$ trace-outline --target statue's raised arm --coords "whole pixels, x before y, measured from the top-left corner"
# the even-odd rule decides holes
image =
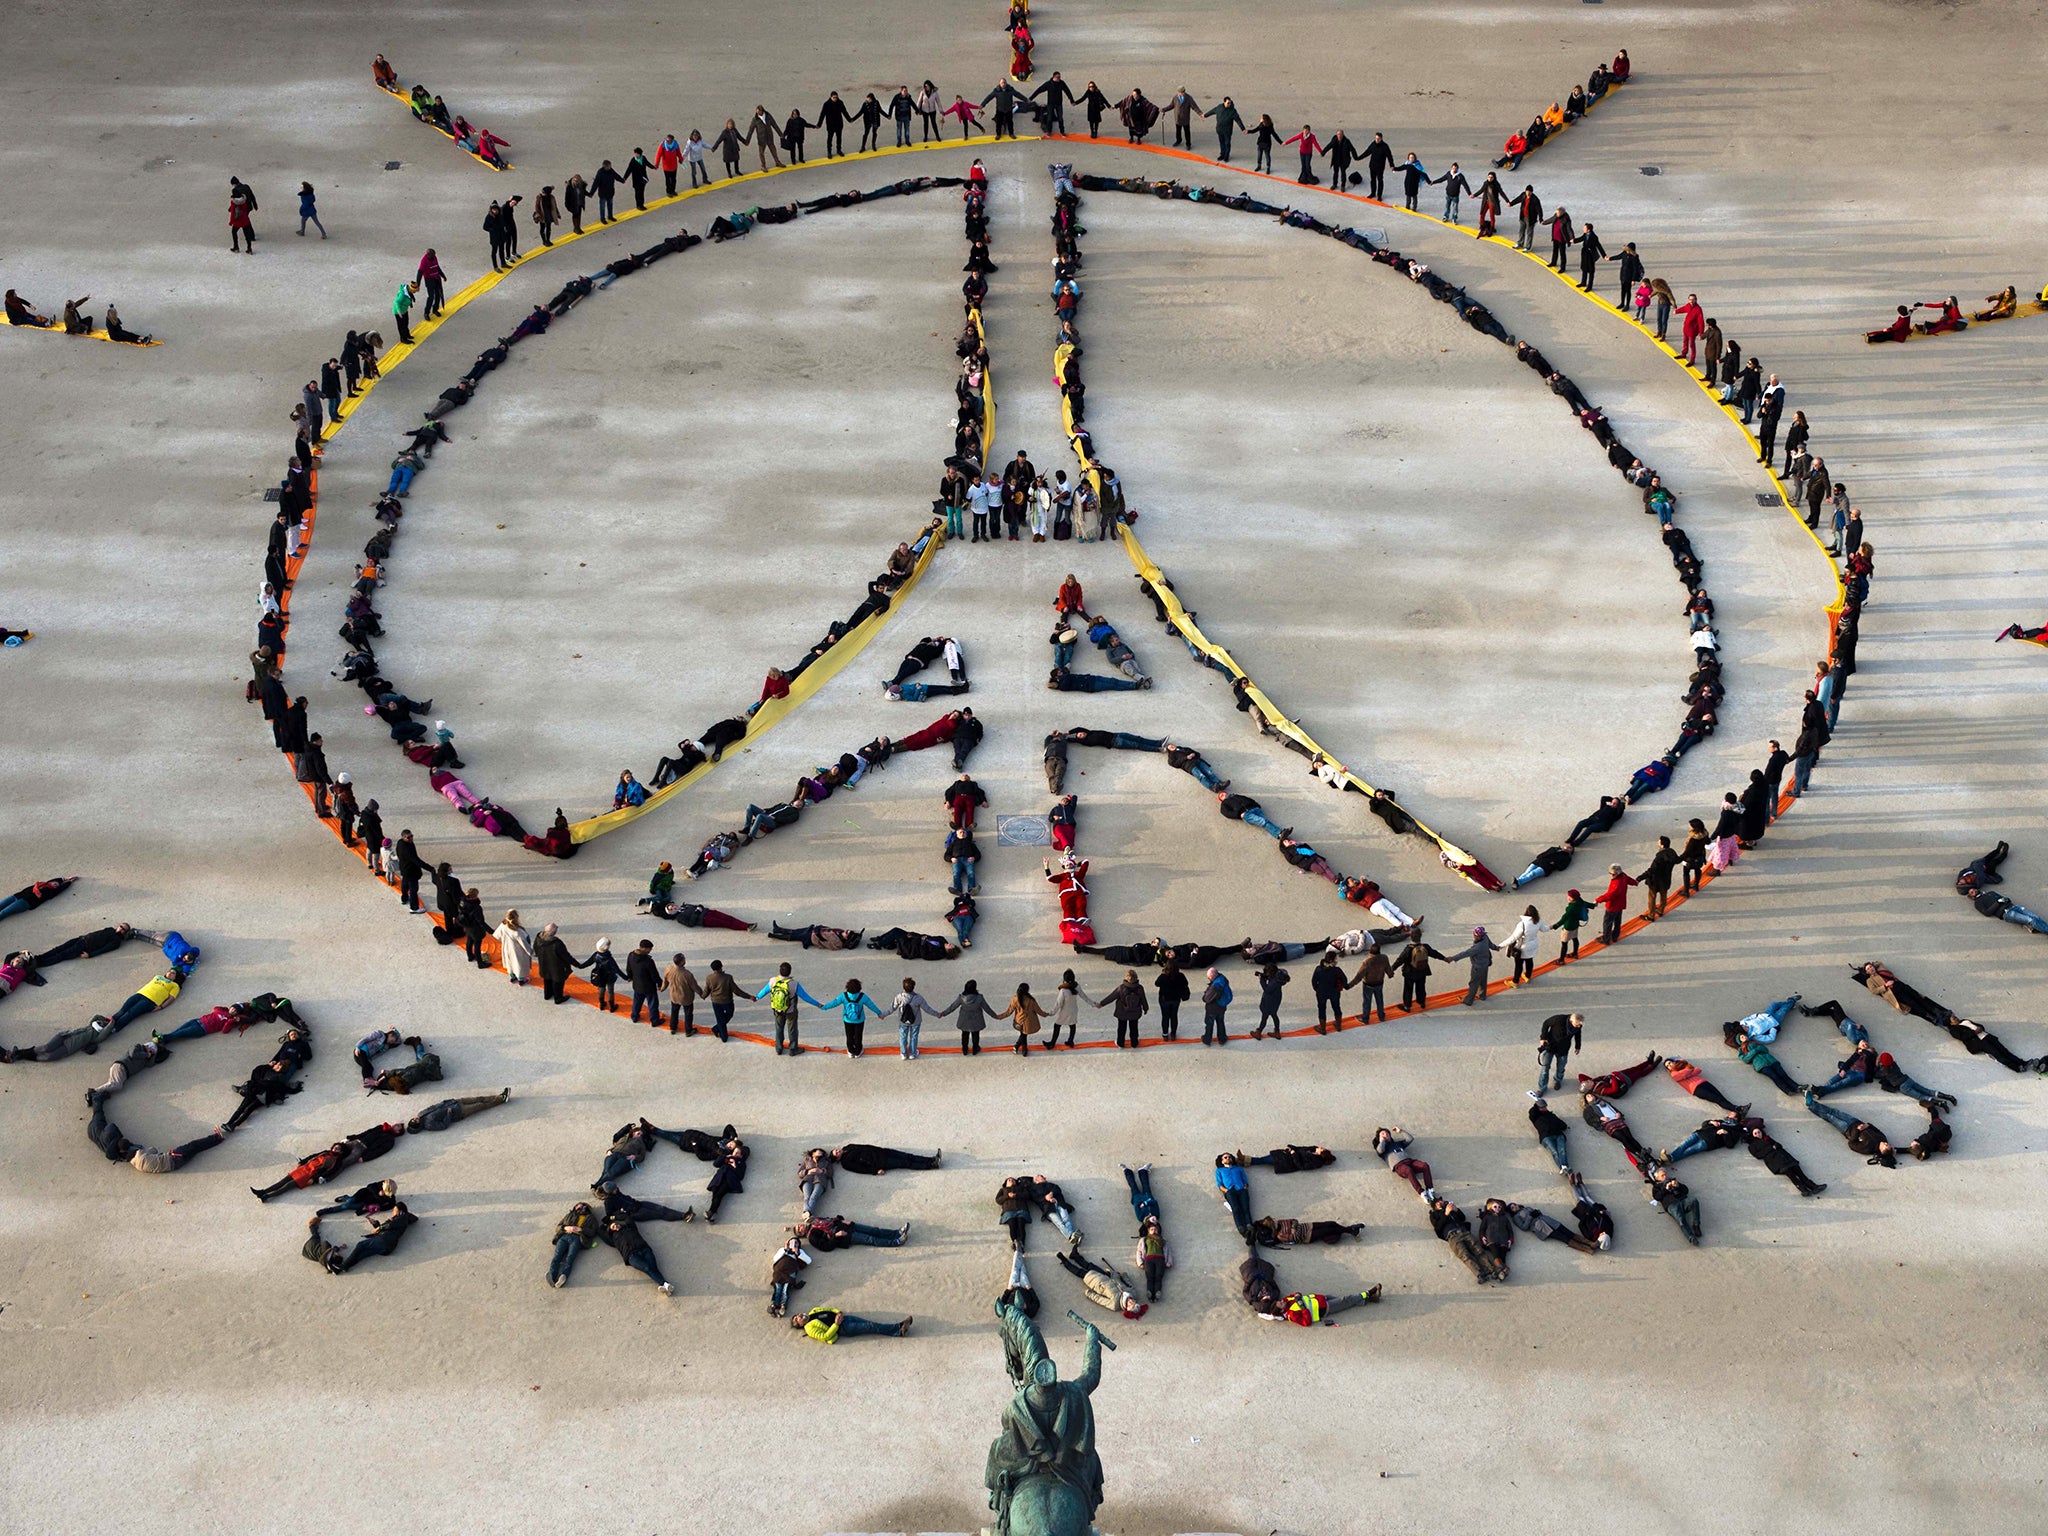
[[[1101,1381],[1102,1354],[1101,1335],[1097,1328],[1091,1323],[1086,1325],[1086,1337],[1084,1345],[1082,1368],[1078,1376],[1072,1378],[1072,1384],[1084,1394],[1091,1395]]]

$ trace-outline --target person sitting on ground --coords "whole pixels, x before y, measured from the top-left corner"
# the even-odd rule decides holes
[[[2016,313],[2018,301],[2016,287],[2009,285],[2000,292],[1987,297],[1988,308],[1977,311],[1971,317],[1975,323],[2012,317]]]
[[[1896,318],[1884,327],[1865,333],[1866,343],[1904,342],[1912,335],[1911,307],[1899,304],[1896,308]]]
[[[53,324],[51,318],[35,310],[19,297],[14,289],[10,288],[5,291],[4,302],[5,315],[11,325],[23,327],[48,328]]]
[[[1930,336],[1965,329],[1969,323],[1962,318],[1960,305],[1956,296],[1950,295],[1946,300],[1922,301],[1913,307],[1937,311],[1937,319],[1918,324],[1915,328],[1921,334]]]

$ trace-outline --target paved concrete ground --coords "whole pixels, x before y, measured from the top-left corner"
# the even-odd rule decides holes
[[[1716,1024],[1772,996],[1835,994],[1872,954],[2026,1053],[2048,1049],[2036,941],[1948,894],[1958,864],[2001,836],[2025,902],[2046,886],[2033,649],[1988,642],[2038,618],[2041,320],[1867,350],[1857,335],[1900,301],[2039,284],[2039,171],[2018,70],[2025,18],[1984,7],[1041,9],[1042,61],[1125,91],[1186,85],[1472,168],[1503,133],[1625,44],[1641,79],[1525,167],[1784,373],[1881,554],[1860,674],[1818,790],[1732,878],[1652,934],[1473,1011],[1332,1040],[903,1066],[675,1041],[461,972],[307,817],[240,693],[266,508],[295,389],[427,245],[474,274],[482,204],[755,103],[931,76],[950,91],[1000,67],[995,15],[703,7],[191,16],[127,6],[18,17],[1,107],[9,183],[35,189],[0,212],[0,278],[43,304],[90,292],[168,344],[145,352],[1,333],[0,621],[41,633],[7,658],[0,845],[9,887],[59,869],[89,883],[3,933],[10,947],[102,922],[179,925],[206,946],[200,1005],[288,989],[316,1022],[308,1090],[165,1184],[104,1164],[80,1133],[102,1059],[8,1072],[0,1326],[13,1529],[301,1529],[335,1520],[722,1531],[967,1529],[1004,1385],[985,1320],[1004,1258],[986,1202],[1002,1172],[1034,1165],[1063,1181],[1103,1253],[1128,1250],[1118,1162],[1156,1164],[1178,1264],[1096,1396],[1113,1531],[1566,1528],[1589,1503],[1652,1531],[1896,1524],[1956,1511],[2023,1524],[2039,1497],[2039,1085],[1964,1054],[1915,1020],[1859,1015],[1922,1078],[1961,1096],[1956,1154],[1894,1173],[1870,1167],[1727,1056]],[[1548,841],[1670,738],[1684,659],[1678,593],[1641,515],[1532,380],[1357,253],[1224,211],[1093,197],[1086,208],[1090,422],[1145,513],[1140,529],[1211,628],[1281,699],[1499,869]],[[751,690],[915,521],[945,447],[959,228],[941,193],[697,251],[588,302],[456,419],[458,440],[420,483],[386,604],[384,652],[454,721],[478,783],[518,805],[589,807],[623,762]],[[1054,723],[1129,724],[1184,737],[1443,933],[1511,916],[1254,742],[1214,677],[1176,652],[1109,549],[949,549],[891,630],[796,718],[677,803],[558,866],[471,834],[408,777],[323,676],[346,559],[393,429],[569,272],[652,242],[646,220],[516,274],[383,385],[331,453],[293,667],[346,765],[494,906],[559,919],[580,953],[630,911],[653,860],[693,845],[825,754],[933,710],[881,699],[901,644],[938,628],[966,639],[991,729],[975,766],[1000,811],[1042,811],[1038,739]],[[1633,867],[1795,725],[1825,571],[1796,528],[1757,509],[1740,436],[1640,338],[1510,253],[1347,205],[1471,284],[1673,471],[1735,662],[1725,731],[1610,843]],[[1688,1163],[1709,1240],[1696,1252],[1638,1198],[1618,1159],[1573,1131],[1623,1239],[1599,1260],[1522,1249],[1503,1291],[1475,1292],[1366,1151],[1375,1124],[1416,1128],[1442,1182],[1557,1205],[1525,1128],[1529,1038],[1558,1007],[1591,1019],[1588,1062],[1692,1054],[1761,1110],[1830,1189],[1802,1203],[1746,1160]],[[1105,931],[1311,938],[1349,920],[1162,764],[1076,754]],[[511,1086],[506,1108],[383,1164],[427,1219],[396,1258],[335,1281],[295,1257],[306,1198],[260,1208],[241,1191],[383,1110],[349,1084],[344,1048],[374,1023],[434,1039],[450,1090]],[[939,926],[941,763],[909,758],[700,889],[749,917]],[[654,1232],[679,1296],[591,1254],[566,1293],[540,1282],[549,1227],[628,1115],[744,1128],[757,1150],[729,1221]],[[761,1317],[764,1269],[803,1146],[855,1137],[945,1147],[942,1170],[843,1182],[854,1218],[912,1222],[902,1253],[832,1254],[804,1295],[877,1315],[916,1312],[912,1339],[823,1352]],[[1235,1298],[1235,1243],[1205,1173],[1222,1147],[1320,1139],[1339,1169],[1255,1192],[1275,1212],[1368,1223],[1361,1247],[1279,1257],[1289,1283],[1385,1283],[1389,1304],[1329,1332],[1256,1325]],[[1002,427],[1043,466],[1061,464],[1049,381],[1047,146],[988,156],[1000,189],[990,313]],[[1042,684],[1046,603],[1073,568],[1161,680],[1131,700],[1054,698]],[[991,860],[974,963],[918,968],[928,990],[1050,982],[1049,898],[1024,850]],[[266,1038],[195,1044],[119,1102],[138,1139],[180,1139],[221,1114]],[[375,94],[365,61],[378,49],[505,134],[519,169],[493,177]],[[82,1019],[143,978],[142,956],[86,964],[0,1009],[10,1045]],[[689,950],[880,990],[894,957],[809,956],[744,935]],[[892,163],[816,170],[685,206],[691,228],[725,206],[873,184]],[[264,197],[258,256],[220,248],[219,195],[231,170]],[[1646,1143],[1682,1135],[1692,1105],[1647,1088],[1626,1103]],[[698,1164],[658,1158],[642,1193],[702,1201]],[[1802,1080],[1836,1059],[1834,1037],[1796,1025],[1783,1047]],[[317,183],[332,240],[290,234],[290,186]],[[1047,1252],[1031,1261],[1056,1318],[1076,1296]],[[1901,1101],[1845,1100],[1902,1136]],[[394,1475],[331,1474],[364,1446]]]

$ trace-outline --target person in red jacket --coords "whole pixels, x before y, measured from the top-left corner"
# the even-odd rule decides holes
[[[1912,331],[1911,310],[1908,306],[1899,305],[1895,319],[1886,327],[1866,333],[1866,343],[1902,342],[1908,339]]]
[[[1315,137],[1311,125],[1305,123],[1301,132],[1286,139],[1284,143],[1290,146],[1299,146],[1301,165],[1298,183],[1306,185],[1315,185],[1319,183],[1312,169],[1312,158],[1325,148]]]
[[[1687,301],[1677,309],[1682,322],[1681,358],[1689,366],[1696,366],[1697,349],[1705,327],[1705,316],[1696,294],[1688,294]]]
[[[1618,52],[1609,71],[1613,84],[1625,83],[1630,77],[1631,63],[1626,49]]]
[[[672,197],[676,196],[678,171],[681,161],[681,147],[674,134],[670,133],[664,137],[653,158],[656,166],[664,175],[666,196]]]
[[[1636,878],[1628,875],[1617,865],[1610,865],[1610,883],[1597,901],[1604,910],[1602,929],[1602,943],[1611,944],[1619,939],[1628,899],[1628,890],[1639,882]]]

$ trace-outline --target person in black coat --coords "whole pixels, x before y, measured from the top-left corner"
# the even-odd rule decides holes
[[[535,962],[543,984],[544,1000],[558,1004],[565,1001],[565,987],[573,968],[573,958],[554,924],[550,923],[541,932],[533,946]]]
[[[1741,847],[1753,847],[1760,841],[1769,824],[1772,803],[1771,786],[1762,769],[1752,770],[1749,783],[1741,793],[1740,803],[1742,813],[1738,835]]]
[[[648,1011],[650,1025],[661,1021],[660,995],[661,976],[652,954],[652,941],[643,939],[628,957],[626,965],[626,976],[632,991],[631,1021],[639,1022],[643,1003]]]
[[[399,900],[416,914],[423,910],[419,901],[419,883],[425,870],[410,829],[404,829],[393,848],[399,880]]]
[[[1618,258],[1618,272],[1620,288],[1618,307],[1628,311],[1635,287],[1643,278],[1645,269],[1633,242],[1627,242]]]
[[[591,179],[590,186],[597,200],[600,223],[614,222],[613,204],[617,188],[622,178],[607,158]]]
[[[1588,222],[1574,243],[1580,245],[1581,290],[1591,292],[1598,262],[1609,254],[1598,237],[1592,224]]]
[[[824,128],[826,136],[826,151],[828,158],[843,155],[843,134],[846,123],[852,115],[841,99],[837,91],[832,91],[821,106],[818,124]]]
[[[1162,1039],[1177,1039],[1180,1006],[1191,996],[1191,987],[1185,972],[1181,970],[1176,962],[1169,960],[1160,971],[1154,984],[1159,1010]]]
[[[1367,169],[1368,181],[1368,195],[1375,200],[1382,200],[1385,174],[1393,159],[1391,147],[1386,143],[1382,134],[1376,132],[1371,143],[1366,148],[1362,157]]]

